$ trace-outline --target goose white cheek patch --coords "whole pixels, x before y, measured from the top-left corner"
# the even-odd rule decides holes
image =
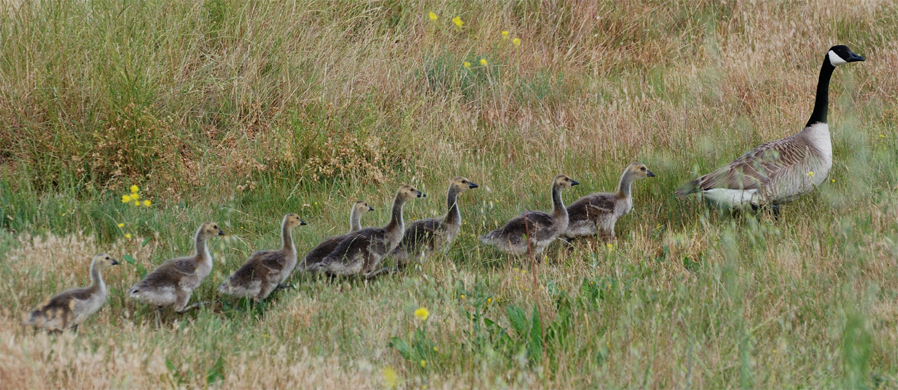
[[[828,57],[830,62],[834,67],[847,63],[847,61],[846,61],[833,51],[831,49],[828,53]]]

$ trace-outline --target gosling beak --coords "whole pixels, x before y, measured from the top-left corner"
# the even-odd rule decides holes
[[[420,198],[428,196],[424,193],[420,191],[417,191],[417,197]]]
[[[580,183],[574,180],[571,180],[571,185],[574,186],[579,185]]]
[[[370,205],[368,208],[368,211],[374,211],[374,210]]]
[[[118,265],[121,264],[117,261],[113,259],[111,263],[111,265]]]
[[[224,236],[225,234],[220,228],[218,234],[220,236]]]
[[[469,185],[469,189],[478,188],[479,186],[475,183],[471,182]]]
[[[301,220],[300,221],[300,226],[307,225],[307,223],[305,221]]]
[[[852,52],[849,52],[849,57],[847,60],[847,62],[852,62],[865,61],[865,58]]]
[[[655,177],[656,175],[650,171],[647,170],[647,177]]]

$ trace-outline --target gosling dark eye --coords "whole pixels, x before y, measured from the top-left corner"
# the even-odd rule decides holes
[[[218,229],[218,226],[213,226],[214,229]]]
[[[647,169],[645,167],[641,167],[640,170],[644,171]]]

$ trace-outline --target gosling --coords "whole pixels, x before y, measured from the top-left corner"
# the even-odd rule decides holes
[[[384,270],[376,270],[385,256],[398,246],[404,230],[403,211],[404,204],[413,199],[426,197],[427,195],[409,185],[402,185],[397,192],[393,203],[390,222],[383,227],[378,228],[374,227],[360,230],[350,234],[329,254],[316,266],[316,270],[339,276],[354,275],[362,275],[369,278],[377,275]]]
[[[243,265],[217,288],[220,293],[237,297],[248,297],[257,302],[264,300],[277,288],[287,280],[297,263],[297,252],[291,235],[293,228],[307,224],[296,214],[288,214],[282,219],[281,230],[283,245],[280,250],[268,250],[255,252]]]
[[[452,242],[459,233],[462,221],[457,201],[458,195],[470,189],[477,188],[477,184],[470,181],[464,177],[456,177],[450,181],[447,196],[448,212],[443,218],[431,218],[418,220],[409,225],[404,234],[401,242],[391,254],[397,261],[400,266],[404,266],[413,261],[423,262],[429,254],[439,251],[443,252],[447,250]]]
[[[213,262],[207,246],[207,241],[212,237],[224,235],[223,231],[214,222],[206,222],[201,225],[195,235],[196,254],[194,256],[175,258],[166,261],[127,291],[130,297],[148,304],[154,305],[158,308],[170,306],[178,313],[182,313],[202,305],[202,303],[195,303],[189,306],[187,304],[194,289],[211,273]]]
[[[318,245],[306,254],[301,264],[298,266],[300,270],[310,270],[316,268],[319,263],[329,254],[335,250],[336,248],[349,234],[362,229],[361,226],[361,217],[374,209],[365,202],[360,200],[354,203],[350,215],[350,229],[348,234],[329,237],[324,240]]]
[[[609,242],[615,239],[614,227],[617,220],[631,211],[633,206],[633,201],[631,193],[631,187],[634,180],[656,176],[643,163],[635,162],[627,167],[621,175],[617,191],[613,193],[595,193],[581,198],[567,207],[569,218],[569,225],[564,237],[570,239],[583,237],[594,236],[598,233],[603,241]]]
[[[102,277],[102,271],[109,267],[120,264],[106,254],[100,254],[93,257],[90,267],[91,284],[85,288],[77,288],[66,290],[54,296],[44,304],[26,315],[23,324],[51,331],[62,331],[68,329],[74,330],[90,316],[99,310],[106,301],[107,289]]]
[[[554,240],[567,231],[569,220],[568,213],[562,200],[561,191],[579,184],[579,183],[562,174],[554,177],[551,188],[551,195],[553,203],[553,209],[551,213],[539,211],[528,211],[521,215],[514,218],[502,227],[490,232],[480,238],[482,242],[510,255],[522,255],[528,252],[528,246],[531,247],[533,255],[539,255]]]

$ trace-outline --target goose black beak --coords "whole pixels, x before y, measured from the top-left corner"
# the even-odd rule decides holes
[[[580,184],[580,183],[574,180],[571,180],[571,186],[575,186]]]
[[[647,177],[655,177],[656,175],[650,171],[647,170]]]
[[[111,265],[119,265],[120,263],[118,261],[114,260],[112,260]]]
[[[226,234],[221,230],[219,229],[218,235],[220,236],[224,236]]]
[[[301,220],[300,221],[300,226],[307,225],[307,223],[305,221]]]
[[[847,60],[847,62],[852,62],[865,61],[865,58],[855,53],[851,52],[849,52],[849,57]]]
[[[417,197],[419,198],[426,197],[428,196],[424,193],[420,191],[417,191],[418,196]]]
[[[368,208],[368,211],[374,211],[374,210],[370,205]]]
[[[471,189],[480,187],[475,183],[471,182],[470,184],[469,182],[469,188]]]

